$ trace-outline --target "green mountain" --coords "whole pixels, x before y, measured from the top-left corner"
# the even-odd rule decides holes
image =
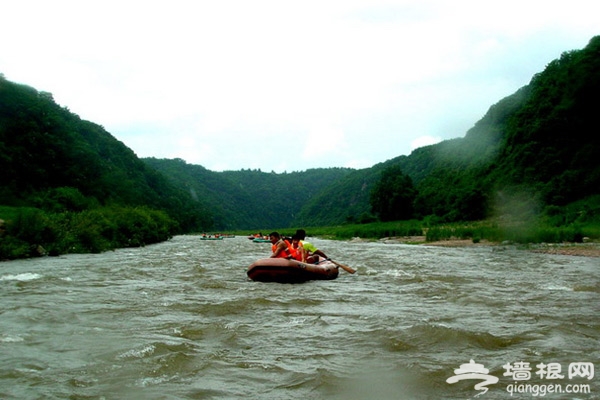
[[[558,214],[560,209],[572,209],[576,215],[598,216],[600,205],[600,148],[598,111],[600,107],[600,39],[598,35],[584,49],[565,52],[532,79],[529,84],[490,107],[487,113],[462,137],[417,149],[407,156],[400,156],[365,169],[328,168],[278,174],[252,170],[216,172],[179,160],[141,159],[99,125],[81,119],[75,114],[55,103],[51,94],[9,81],[0,74],[0,219],[8,221],[8,234],[5,226],[0,226],[0,235],[17,240],[11,246],[64,241],[62,248],[100,251],[113,246],[138,245],[164,239],[173,234],[208,230],[263,229],[299,226],[321,226],[370,221],[379,216],[371,210],[372,195],[389,196],[390,190],[372,191],[386,175],[389,182],[409,182],[414,205],[409,209],[413,217],[444,221],[476,220],[505,213],[517,203],[528,204],[534,211]],[[409,178],[400,180],[390,179],[390,171],[400,171]],[[26,218],[16,211],[22,209],[37,210],[35,216]],[[0,258],[8,257],[0,244]],[[403,191],[402,187],[387,189]]]
[[[39,230],[38,237],[25,239],[26,242],[36,241],[46,243],[57,240],[57,236],[71,235],[70,229],[76,229],[80,238],[63,238],[72,248],[85,237],[95,236],[95,230],[101,230],[104,243],[86,246],[101,249],[125,243],[141,244],[164,239],[172,234],[210,228],[212,224],[210,213],[204,204],[191,198],[187,193],[140,160],[131,150],[108,133],[102,126],[81,119],[75,114],[55,103],[50,93],[38,91],[28,86],[11,82],[0,75],[0,206],[4,206],[0,219],[15,223],[8,227],[16,232]],[[108,222],[102,226],[91,226],[89,221],[76,221],[73,215],[91,210],[102,210],[102,215],[88,218],[113,220],[117,218],[124,224],[123,212],[137,221],[130,221],[131,227],[116,228],[114,223]],[[14,215],[16,207],[28,207],[48,213],[62,215],[61,221],[48,222],[48,216],[39,213],[28,220],[39,228],[19,226],[14,220],[23,221],[27,219],[21,212]],[[148,233],[142,237],[129,231],[136,228],[147,227]],[[88,225],[87,232],[82,233],[83,225]],[[162,232],[159,236],[149,231]],[[159,227],[157,221],[163,221]]]
[[[173,184],[186,189],[193,198],[201,198],[204,203],[208,205],[212,213],[215,229],[222,230],[249,229],[264,229],[276,227],[288,227],[296,217],[297,212],[309,201],[335,182],[343,179],[354,170],[345,168],[311,169],[305,171],[279,174],[262,172],[257,170],[214,172],[197,165],[190,165],[179,159],[173,160],[165,159],[147,158],[143,160],[150,166],[169,178]]]
[[[600,36],[593,38],[585,49],[566,52],[558,59],[550,63],[544,71],[534,76],[529,84],[490,107],[486,115],[469,130],[464,138],[453,139],[417,149],[408,156],[401,156],[364,170],[356,171],[315,198],[300,211],[296,225],[335,224],[354,219],[370,211],[369,197],[371,190],[385,169],[396,165],[412,179],[419,194],[415,201],[416,217],[434,216],[441,221],[477,220],[495,214],[514,197],[525,198],[538,209],[562,207],[591,197],[597,214],[600,189],[600,120],[597,116],[600,110]]]

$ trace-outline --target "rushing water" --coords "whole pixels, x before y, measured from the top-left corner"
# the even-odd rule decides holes
[[[519,381],[530,385],[587,385],[591,393],[546,394],[545,398],[600,399],[600,370],[590,379],[590,364],[574,364],[584,366],[569,380],[569,368],[574,363],[590,363],[600,369],[600,266],[597,258],[537,254],[505,247],[442,248],[376,242],[313,241],[336,261],[347,264],[359,271],[353,276],[341,270],[336,281],[312,281],[304,284],[257,283],[248,280],[244,271],[255,259],[269,255],[270,246],[240,238],[201,242],[197,236],[177,236],[172,241],[139,249],[124,249],[99,255],[75,255],[0,263],[0,399],[469,399],[482,392],[473,387],[483,379],[464,379],[452,384],[445,381],[456,373],[453,371],[472,359],[499,380],[477,399],[531,398],[531,393],[512,393],[507,388],[518,383],[502,366],[530,362],[531,379]],[[560,365],[563,378],[543,379],[536,372],[540,363]]]

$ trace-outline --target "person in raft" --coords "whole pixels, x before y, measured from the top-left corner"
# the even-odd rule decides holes
[[[320,256],[326,259],[329,259],[324,253],[311,243],[304,240],[306,236],[306,232],[302,229],[298,229],[295,235],[300,239],[300,245],[303,249],[305,256],[303,260],[310,263],[318,262],[318,257],[313,257],[316,255]]]
[[[278,232],[273,232],[269,234],[269,239],[272,244],[272,253],[271,258],[286,258],[290,257],[290,253],[288,249],[288,244],[283,240]]]
[[[288,251],[290,254],[289,259],[293,259],[298,261],[305,262],[306,260],[306,253],[303,248],[300,244],[300,239],[298,235],[292,235],[291,242],[288,247]]]

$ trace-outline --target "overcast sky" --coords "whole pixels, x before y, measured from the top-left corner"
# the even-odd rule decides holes
[[[215,171],[249,169],[280,172],[322,167],[365,168],[439,141],[463,136],[493,104],[516,91],[565,51],[584,48],[593,36],[600,34],[600,1],[428,0],[244,1],[210,0],[127,1],[0,0],[0,71],[6,78],[53,94],[56,102],[87,120],[98,123],[141,157],[179,158]]]

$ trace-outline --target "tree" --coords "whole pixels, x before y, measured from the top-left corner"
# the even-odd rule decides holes
[[[413,203],[416,197],[417,193],[409,176],[404,174],[399,165],[394,165],[387,168],[382,172],[380,180],[375,184],[371,192],[370,201],[372,211],[383,221],[407,220],[413,218],[414,214]]]

